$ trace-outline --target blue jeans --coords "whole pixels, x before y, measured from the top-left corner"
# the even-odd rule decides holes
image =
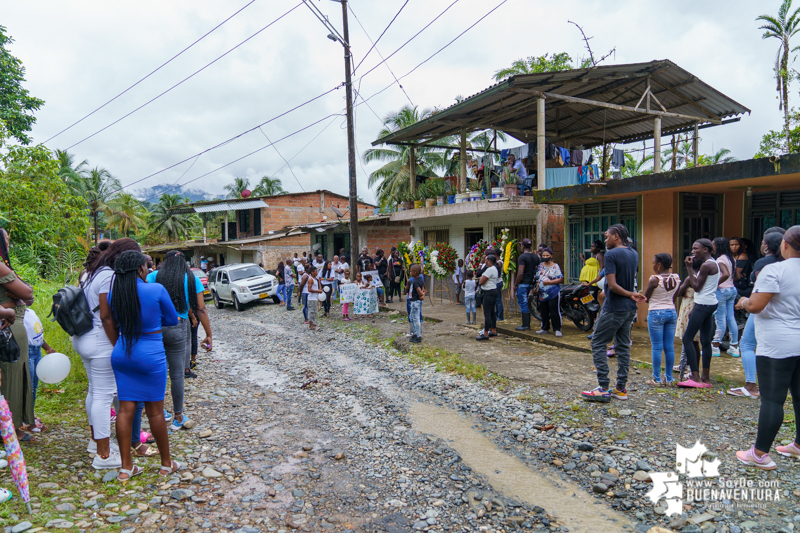
[[[331,299],[338,299],[339,297],[339,281],[334,279],[331,283],[332,292],[331,295]]]
[[[495,303],[496,315],[496,320],[500,320],[500,321],[504,320],[504,308],[502,300],[502,289],[498,288],[497,291],[497,299]]]
[[[285,301],[285,295],[284,297],[285,289],[285,285],[283,284],[279,284],[277,290],[277,295],[279,299],[281,302]]]
[[[29,346],[29,368],[34,409],[35,409],[36,394],[37,392],[39,380],[36,374],[36,368],[41,360],[42,358],[42,346]],[[29,421],[30,425],[36,421]]]
[[[138,446],[141,442],[141,428],[142,414],[144,407],[144,402],[137,402],[136,409],[133,419],[132,424],[131,442],[133,446]]]
[[[528,298],[532,285],[526,284],[522,284],[517,287],[516,296],[522,313],[530,313],[529,307]]]
[[[294,285],[286,285],[284,286],[286,306],[286,310],[292,310],[294,309],[291,304],[292,302],[292,295],[294,287]]]
[[[661,355],[663,350],[665,357],[665,378],[667,382],[673,382],[672,371],[675,357],[674,346],[674,337],[677,320],[677,312],[673,309],[649,310],[647,322],[651,342],[653,373],[653,380],[659,384],[661,381]]]
[[[412,334],[418,337],[422,336],[421,320],[421,316],[422,300],[415,301],[411,301],[410,304],[411,312]]]
[[[747,383],[757,383],[756,356],[755,352],[756,348],[756,341],[754,325],[754,316],[752,313],[748,318],[743,332],[740,344],[741,354],[741,359],[745,375],[745,379]]]
[[[303,293],[305,294],[301,294],[302,304],[303,304],[302,311],[305,320],[307,321],[308,319],[308,293]]]
[[[407,306],[408,321],[412,326],[412,333],[413,331],[412,311],[411,302],[411,298],[406,298]],[[421,311],[421,306],[419,311],[420,325],[420,333],[421,331],[423,319]]]
[[[472,296],[465,296],[465,308],[466,313],[471,313],[469,312],[475,313],[476,311],[476,299],[474,295]]]
[[[716,331],[712,342],[719,342],[725,334],[726,324],[730,333],[732,345],[738,345],[738,327],[734,313],[734,306],[737,293],[736,288],[727,288],[723,289],[717,289],[716,294],[718,305],[716,313]]]

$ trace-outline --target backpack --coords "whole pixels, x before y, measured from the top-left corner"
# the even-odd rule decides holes
[[[52,321],[56,321],[69,336],[80,336],[89,332],[93,327],[93,313],[99,309],[99,304],[95,309],[90,310],[82,285],[81,287],[71,286],[68,285],[60,289],[52,296],[53,302],[49,316],[53,317]]]

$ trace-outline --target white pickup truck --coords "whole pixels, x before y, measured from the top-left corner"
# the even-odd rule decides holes
[[[267,273],[257,265],[249,263],[227,265],[215,268],[209,272],[208,287],[217,309],[223,309],[226,304],[232,304],[237,311],[243,311],[245,305],[251,302],[271,298],[274,303],[280,303],[277,294],[278,282],[276,277]]]

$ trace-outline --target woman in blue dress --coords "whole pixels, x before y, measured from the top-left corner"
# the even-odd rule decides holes
[[[130,447],[126,445],[131,439],[132,423],[137,401],[143,401],[161,457],[160,475],[168,476],[180,469],[182,465],[170,457],[168,434],[163,407],[167,377],[167,365],[161,327],[175,326],[178,322],[177,312],[165,288],[157,283],[144,283],[148,272],[145,255],[135,251],[125,251],[117,259],[114,266],[114,277],[108,297],[111,315],[106,332],[114,348],[111,358],[112,367],[116,378],[120,407],[116,421],[116,432],[120,447],[122,467],[118,478],[124,483],[143,472],[141,468],[133,465]]]

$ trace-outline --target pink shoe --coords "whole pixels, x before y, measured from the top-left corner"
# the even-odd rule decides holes
[[[748,451],[737,451],[736,456],[740,462],[746,465],[756,467],[765,470],[771,470],[776,469],[777,465],[769,456],[768,454],[764,454],[760,459],[755,453],[755,449],[753,445]]]
[[[800,448],[794,441],[790,445],[786,446],[777,446],[776,449],[779,455],[796,459],[800,459]]]
[[[697,382],[691,379],[687,379],[686,381],[676,383],[678,387],[687,388],[709,388],[711,384],[707,384],[702,382]]]
[[[115,422],[116,420],[116,412],[114,408],[112,407],[111,406],[110,415],[111,413],[110,420],[111,422]]]

